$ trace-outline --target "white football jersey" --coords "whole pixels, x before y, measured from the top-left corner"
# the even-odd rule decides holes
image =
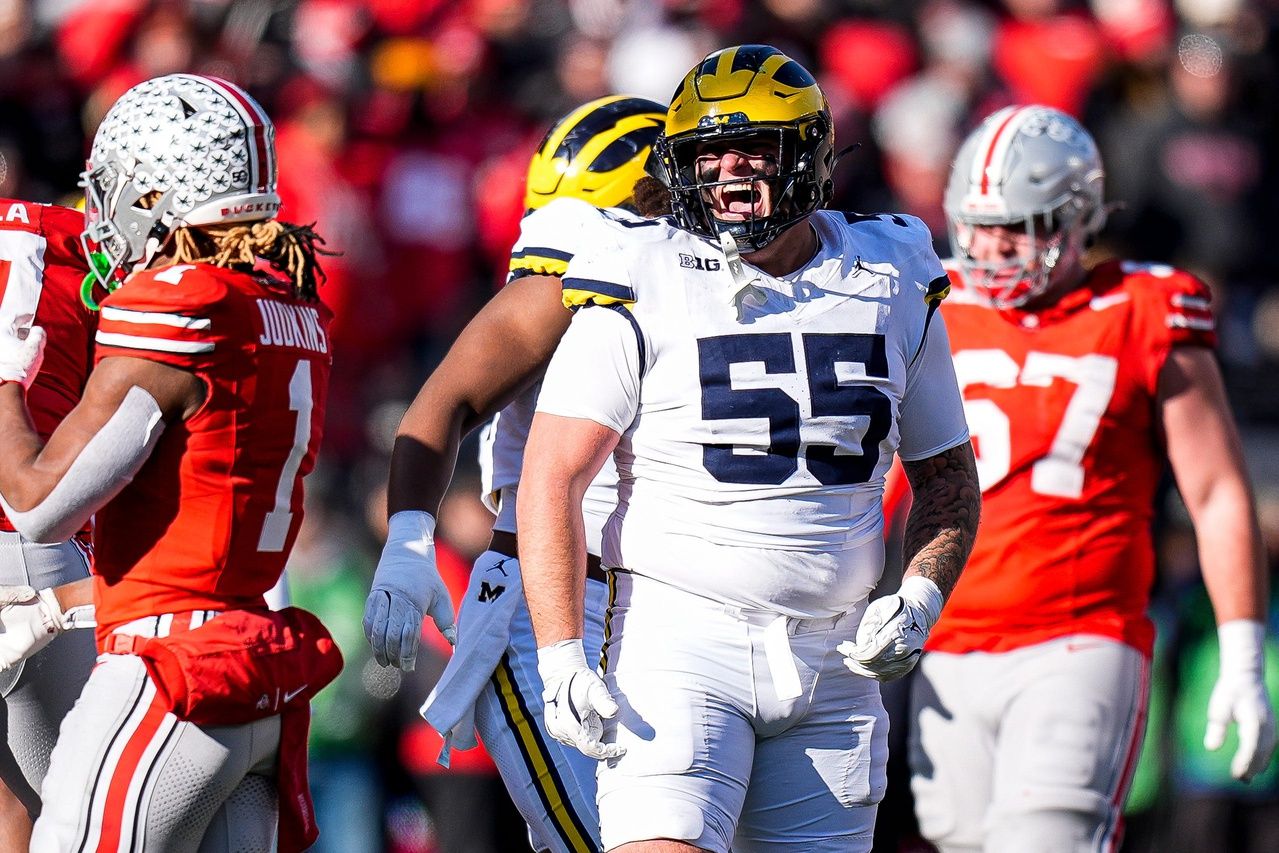
[[[595,207],[579,199],[563,198],[554,201],[526,216],[521,223],[521,233],[512,251],[508,281],[529,274],[563,275],[568,263],[580,248],[600,239],[608,239],[609,220]],[[480,437],[479,456],[484,504],[498,516],[493,529],[516,532],[516,493],[526,443],[540,385],[536,383],[509,404],[483,428]],[[602,528],[617,504],[617,476],[615,467],[610,459],[588,488],[582,504],[588,551],[600,555]],[[636,216],[616,209],[612,214],[620,221],[636,220]]]
[[[749,286],[734,281],[720,247],[662,220],[627,220],[607,214],[609,238],[577,251],[562,279],[567,303],[591,307],[578,311],[543,380],[537,410],[604,423],[622,436],[614,454],[620,478],[619,504],[604,530],[603,562],[737,605],[814,618],[849,611],[864,600],[882,573],[882,482],[896,452],[909,461],[925,458],[964,442],[968,434],[943,322],[935,310],[949,284],[926,227],[917,219],[897,215],[865,216],[822,211],[810,218],[820,240],[818,254],[793,274],[775,278],[745,265]]]

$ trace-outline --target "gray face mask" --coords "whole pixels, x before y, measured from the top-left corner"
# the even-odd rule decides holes
[[[948,225],[953,256],[958,261],[968,285],[984,292],[993,306],[999,308],[1017,308],[1031,302],[1052,288],[1061,273],[1081,262],[1086,242],[1085,236],[1075,221],[1078,213],[1067,212],[1037,216],[1003,226],[992,226],[950,219]],[[992,259],[979,257],[991,253],[974,251],[974,244],[980,229],[1004,226],[1015,232],[1020,243],[1024,234],[1025,249],[1011,256]]]

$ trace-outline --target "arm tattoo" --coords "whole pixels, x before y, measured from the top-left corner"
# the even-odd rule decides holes
[[[913,492],[913,504],[907,519],[904,541],[904,556],[907,568],[914,568],[921,575],[934,581],[945,597],[950,596],[971,551],[980,518],[981,498],[971,442],[966,442],[927,459],[902,463]]]

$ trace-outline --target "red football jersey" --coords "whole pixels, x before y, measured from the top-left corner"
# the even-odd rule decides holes
[[[45,440],[79,401],[91,365],[93,332],[97,317],[84,306],[80,298],[80,284],[88,269],[78,239],[84,227],[83,214],[68,208],[4,199],[0,199],[0,326],[41,326],[48,336],[41,368],[27,394],[27,402],[36,430]],[[0,510],[0,530],[13,531],[13,527]]]
[[[1113,637],[1150,654],[1154,630],[1145,613],[1154,569],[1152,534],[1153,498],[1164,460],[1156,400],[1158,375],[1173,346],[1215,346],[1209,291],[1200,281],[1171,267],[1116,262],[1102,264],[1058,304],[1042,312],[995,311],[963,288],[959,274],[950,272],[955,288],[943,309],[978,463],[984,506],[973,554],[927,646],[945,652],[1005,651],[1076,632]]]
[[[331,358],[329,342],[330,312],[320,303],[297,300],[280,284],[259,276],[197,263],[139,272],[104,300],[96,340],[96,360],[121,356],[153,360],[193,372],[207,387],[207,399],[199,411],[184,422],[168,424],[151,455],[132,482],[97,514],[95,599],[100,639],[116,625],[148,615],[188,610],[262,606],[262,596],[279,579],[304,514],[302,479],[313,467],[320,442]]]

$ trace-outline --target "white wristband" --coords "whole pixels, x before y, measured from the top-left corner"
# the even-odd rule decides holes
[[[388,541],[407,546],[422,556],[433,543],[436,520],[429,512],[417,510],[405,510],[396,513],[388,519]]]
[[[582,638],[574,638],[560,641],[548,646],[538,648],[537,652],[539,673],[545,682],[547,675],[554,673],[580,669],[590,669],[586,661]]]
[[[84,629],[97,627],[96,616],[96,608],[94,604],[73,606],[63,613],[63,626],[64,630]]]
[[[1263,671],[1265,627],[1260,621],[1245,619],[1237,619],[1229,621],[1218,626],[1219,651],[1220,661],[1219,668],[1221,672],[1259,674]]]
[[[912,575],[903,579],[898,595],[911,601],[923,610],[928,619],[928,626],[930,630],[939,618],[944,602],[944,598],[938,586],[931,579],[918,575]]]

